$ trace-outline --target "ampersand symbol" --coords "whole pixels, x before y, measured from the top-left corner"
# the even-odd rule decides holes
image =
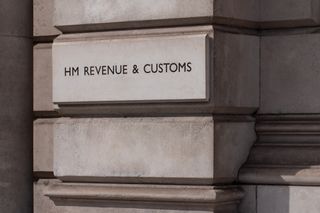
[[[133,65],[133,68],[132,73],[134,74],[138,74],[139,73],[138,66],[137,65]]]

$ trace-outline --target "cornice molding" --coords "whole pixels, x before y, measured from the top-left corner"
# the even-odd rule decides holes
[[[319,115],[261,115],[257,117],[256,131],[259,138],[252,148],[246,163],[240,170],[239,175],[239,180],[241,183],[260,184],[305,185],[320,185],[320,119]]]

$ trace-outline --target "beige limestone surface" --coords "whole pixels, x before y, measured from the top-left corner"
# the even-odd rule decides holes
[[[39,112],[44,111],[48,112],[54,110],[54,105],[52,102],[52,43],[41,43],[33,46],[33,110]]]
[[[251,147],[255,141],[256,138],[254,130],[254,122],[224,122],[214,121],[214,175],[213,182],[218,183],[231,183],[237,180],[238,173],[240,168],[246,160],[249,153]]]
[[[212,33],[212,28],[208,27],[204,28],[192,28],[187,32],[171,32],[147,35],[129,36],[108,36],[103,33],[83,36],[72,40],[62,36],[54,42],[52,52],[53,62],[53,103],[82,103],[86,104],[93,103],[118,102],[136,102],[205,101],[209,98],[209,75],[210,69],[208,60],[209,56],[210,43],[208,34]]]
[[[84,212],[95,213],[134,212],[135,213],[181,213],[185,212],[192,213],[206,213],[210,212],[219,213],[236,213],[236,207],[243,195],[242,191],[237,187],[188,186],[180,185],[166,185],[132,184],[105,184],[71,183],[61,183],[54,179],[40,179],[34,183],[34,213],[40,213],[44,212],[49,213],[80,213]]]
[[[213,121],[211,117],[192,117],[166,118],[108,118],[70,119],[66,118],[60,119],[55,123],[54,130],[54,175],[62,179],[81,180],[109,180],[119,181],[124,178],[141,181],[145,178],[150,179],[151,182],[179,182],[181,179],[187,182],[207,182],[211,180],[213,176]]]
[[[32,34],[32,0],[26,0],[22,1],[18,0],[2,0],[0,10],[0,35],[10,37],[8,36],[18,37],[31,38]]]
[[[320,53],[319,49],[320,45],[320,33],[313,33],[311,34],[283,35],[265,36],[261,38],[261,106],[259,110],[260,113],[268,114],[291,113],[320,113],[320,98],[319,94],[320,84],[319,85],[320,79],[319,71],[320,63]]]
[[[319,0],[280,0],[270,0],[266,1],[262,0],[178,0],[171,1],[143,0],[113,0],[106,3],[102,1],[84,0],[79,1],[61,0],[55,0],[55,24],[63,31],[68,32],[70,31],[75,32],[92,31],[104,29],[135,28],[177,25],[205,24],[214,23],[227,25],[266,29],[271,28],[313,26],[319,25],[320,21],[320,17]],[[97,3],[100,7],[94,7]]]
[[[53,170],[53,125],[56,120],[56,119],[52,118],[54,119],[38,119],[34,121],[33,133],[33,171],[36,172],[52,172]]]
[[[244,196],[239,206],[239,213],[257,213],[256,208],[257,210],[257,186],[255,185],[242,185],[241,187],[243,190]]]
[[[58,119],[54,127],[54,172],[57,177],[63,180],[73,181],[114,182],[179,183],[197,184],[220,183],[230,183],[236,180],[239,169],[247,158],[250,148],[255,140],[254,127],[254,122],[217,122],[211,117],[143,117],[139,118],[80,118],[76,119],[68,118]]]
[[[60,32],[60,31],[55,28],[53,23],[54,5],[54,0],[34,0],[33,3],[33,35],[37,37],[44,37],[55,36],[61,33]]]
[[[239,107],[253,107],[255,108],[259,106],[259,92],[260,94],[259,81],[260,76],[259,69],[259,37],[252,35],[239,34],[229,33],[217,30],[214,30],[214,54],[211,55],[214,64],[213,71],[213,75],[214,75],[212,84],[213,88],[212,97],[215,107],[228,107],[232,106]]]
[[[123,61],[137,60],[143,62],[155,57],[149,54],[162,58],[170,56],[178,59],[184,56],[200,59],[200,63],[205,60],[209,74],[206,78],[209,92],[207,102],[198,99],[185,101],[179,98],[178,102],[184,102],[184,104],[177,103],[177,101],[155,101],[151,99],[143,101],[127,102],[98,102],[94,101],[88,102],[83,101],[80,105],[76,102],[60,102],[60,113],[67,115],[83,114],[126,115],[142,115],[153,116],[157,114],[207,114],[213,113],[234,114],[253,113],[259,105],[259,37],[252,35],[235,34],[217,30],[212,34],[212,26],[199,26],[195,27],[184,27],[118,31],[113,31],[94,33],[66,34],[57,38],[54,45],[76,46],[82,42],[110,42],[116,55]],[[82,66],[79,70],[79,76],[74,72],[76,76],[66,76],[60,80],[55,81],[57,85],[56,90],[63,96],[74,99],[79,95],[88,101],[92,100],[102,94],[97,88],[111,88],[102,81],[109,76],[82,76],[84,71]],[[123,46],[127,40],[132,41],[143,40],[147,38],[158,39],[165,36],[169,38],[177,36],[186,39],[186,43],[181,47],[180,43],[171,43],[170,53],[155,49],[148,49],[149,56],[142,53],[121,59],[121,54],[116,47],[115,43],[121,41],[119,47]],[[163,81],[163,77],[157,73],[152,73],[151,82],[162,82],[162,84],[143,83],[149,87],[137,95],[162,96],[173,95],[177,96],[177,91],[170,91],[171,84]],[[69,53],[60,54],[68,57],[57,56],[61,63],[70,64],[69,55],[77,64],[83,61],[103,60],[97,49],[91,57],[77,57],[79,51],[71,48]],[[143,87],[135,85],[141,82],[137,76],[128,83],[124,85],[120,82],[128,82],[127,76],[116,76],[118,84],[113,84],[113,88],[127,88],[131,85],[136,86],[120,92],[126,94],[139,93],[133,89]],[[200,85],[193,82],[201,77],[197,77],[185,82],[186,78],[172,79],[167,82],[178,81],[177,86],[189,83],[186,88],[192,88],[193,92],[181,90],[178,96],[185,94],[191,95],[205,88],[205,83]],[[187,36],[192,35],[202,35],[208,33],[207,43],[205,52],[202,45],[194,45],[195,49],[185,52],[189,48]],[[93,85],[94,90],[90,89],[82,89],[87,85]],[[159,87],[158,93],[150,88]],[[59,69],[60,75],[64,73],[64,69]],[[118,94],[111,94],[110,97],[115,96],[119,99]],[[103,94],[111,93],[107,90],[103,90]],[[153,105],[145,104],[152,101]],[[90,54],[85,51],[80,51],[85,54]],[[200,46],[203,51],[198,51]]]
[[[54,24],[63,31],[92,31],[111,28],[126,28],[131,25],[126,23],[132,23],[136,27],[177,25],[182,18],[182,23],[194,23],[209,22],[213,13],[213,0],[160,0],[133,0],[127,1],[111,0],[107,1],[103,0],[66,0],[68,1],[59,0],[55,2],[55,13]]]

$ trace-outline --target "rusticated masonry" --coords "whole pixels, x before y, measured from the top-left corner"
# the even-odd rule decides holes
[[[111,213],[115,212],[146,213],[209,213],[284,213],[319,212],[319,171],[320,101],[319,97],[320,39],[319,35],[320,17],[320,0],[95,0],[34,0],[34,167],[34,213]]]

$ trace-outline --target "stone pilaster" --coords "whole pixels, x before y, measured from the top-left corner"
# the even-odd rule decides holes
[[[257,114],[256,130],[257,140],[250,152],[248,159],[239,172],[239,181],[246,184],[247,194],[240,212],[248,212],[261,213],[272,212],[276,213],[317,212],[319,208],[319,202],[314,198],[319,196],[320,175],[319,170],[320,161],[319,156],[320,115],[319,82],[320,54],[319,50],[320,44],[318,28],[320,24],[319,0],[289,1],[285,0],[277,1],[260,1],[260,26],[261,30],[260,57],[261,80],[260,107]]]
[[[87,1],[60,0],[54,2],[55,12],[54,25],[63,33],[53,40],[53,62],[50,61],[51,48],[52,30],[43,28],[44,34],[37,32],[36,37],[38,42],[47,42],[35,45],[36,66],[34,71],[37,76],[36,100],[34,109],[39,119],[35,122],[35,153],[34,174],[39,180],[34,183],[35,195],[35,212],[40,212],[47,208],[49,212],[88,212],[92,213],[109,212],[157,212],[161,213],[196,212],[235,213],[243,195],[241,188],[234,186],[240,166],[243,164],[255,139],[253,113],[257,111],[259,104],[259,39],[256,31],[248,28],[257,26],[259,3],[251,0],[181,0]],[[207,78],[201,86],[207,84],[208,96],[205,101],[137,101],[109,102],[105,100],[94,102],[84,100],[72,103],[71,99],[58,102],[59,109],[53,114],[54,107],[50,102],[50,84],[51,66],[47,64],[52,62],[54,79],[57,72],[57,58],[70,62],[67,58],[71,55],[58,55],[58,46],[66,48],[79,61],[80,52],[73,50],[72,44],[81,43],[85,45],[96,43],[116,46],[115,41],[132,46],[138,41],[159,42],[159,50],[167,45],[160,42],[164,37],[172,42],[166,53],[142,45],[145,52],[139,59],[139,48],[136,54],[132,55],[132,60],[150,60],[149,55],[166,55],[175,54],[172,60],[177,59],[183,55],[184,45],[175,47],[174,38],[179,37],[188,47],[190,35],[205,34],[205,50],[195,57],[201,46],[194,45],[195,52],[189,49],[187,54],[206,63]],[[129,46],[126,51],[113,49],[108,57],[112,61],[114,56],[119,55],[121,60],[131,58],[122,56],[129,52]],[[63,86],[59,80],[53,84],[54,95],[59,90],[63,92]],[[101,55],[93,47],[90,58]],[[46,146],[47,155],[41,154],[42,145]],[[64,117],[55,119],[43,117]],[[53,178],[46,181],[42,178]],[[52,170],[55,177],[50,176]]]
[[[0,198],[0,205],[3,211],[10,213],[32,213],[32,1],[19,1],[5,0],[1,2],[0,17],[0,101],[0,189],[1,193]]]

